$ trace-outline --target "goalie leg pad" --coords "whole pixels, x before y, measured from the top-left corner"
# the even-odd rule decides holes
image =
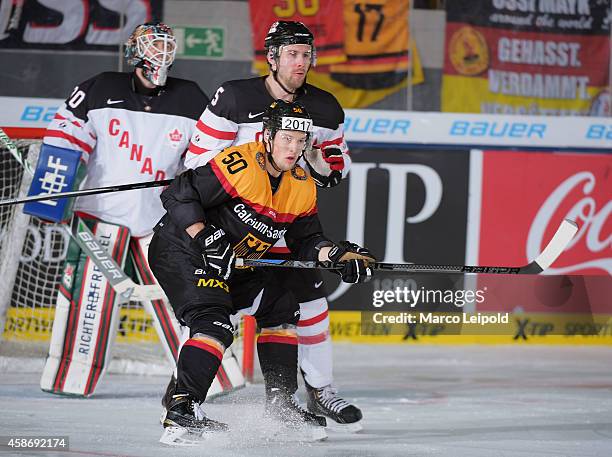
[[[118,308],[115,304],[116,294],[106,279],[92,262],[78,248],[71,240],[63,279],[59,288],[57,306],[52,333],[49,354],[44,367],[40,385],[42,390],[53,393],[88,397],[93,394],[98,383],[104,374],[110,359],[118,322]],[[127,228],[91,219],[88,223],[97,239],[111,254],[120,266],[124,266],[130,236]]]

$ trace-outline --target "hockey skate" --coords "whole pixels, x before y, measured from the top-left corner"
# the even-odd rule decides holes
[[[272,388],[266,395],[266,416],[281,423],[295,435],[309,441],[320,441],[327,439],[327,434],[325,431],[326,419],[303,409],[300,405],[296,397],[279,388]]]
[[[310,412],[328,418],[328,426],[339,431],[351,433],[356,433],[362,430],[362,426],[360,422],[362,418],[361,410],[337,395],[337,390],[330,385],[320,388],[311,387],[307,382],[306,386],[308,394],[307,407]]]
[[[224,432],[229,430],[227,424],[212,420],[206,417],[199,404],[195,398],[189,395],[174,395],[167,406],[168,410],[165,418],[163,422],[164,430],[160,442],[164,444],[176,446],[194,446],[205,440],[208,434],[216,432]]]

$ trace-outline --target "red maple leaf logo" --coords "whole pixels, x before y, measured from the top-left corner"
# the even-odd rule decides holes
[[[173,132],[169,133],[169,137],[172,142],[180,142],[183,136],[175,127],[175,129]]]

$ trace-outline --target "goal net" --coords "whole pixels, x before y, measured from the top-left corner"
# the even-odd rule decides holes
[[[60,225],[43,222],[38,218],[23,214],[21,205],[0,206],[0,305],[0,371],[41,371],[48,351],[55,309],[56,296],[69,241],[69,235]],[[168,362],[155,331],[152,318],[138,301],[122,304],[119,313],[119,322],[112,360],[107,371],[111,373],[161,374],[171,372],[173,366]],[[0,146],[0,199],[4,200],[26,196],[32,179],[6,147]],[[247,375],[252,371],[253,358],[252,321],[242,322],[240,330],[240,337],[236,338],[232,348]],[[20,153],[34,168],[40,149],[40,140],[21,139],[14,141]],[[246,330],[249,337],[246,347],[242,336]]]

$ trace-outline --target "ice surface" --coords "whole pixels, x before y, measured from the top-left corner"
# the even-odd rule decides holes
[[[254,385],[205,405],[205,410],[210,417],[228,422],[233,429],[228,435],[211,439],[198,448],[172,448],[157,443],[162,429],[158,421],[161,410],[159,399],[165,388],[167,378],[110,375],[103,379],[95,396],[89,399],[62,398],[40,392],[38,373],[0,373],[0,435],[69,435],[71,452],[31,453],[0,452],[0,455],[136,457],[163,456],[308,456],[355,457],[378,456],[529,457],[612,457],[612,348],[592,346],[439,346],[335,345],[335,376],[342,395],[358,404],[364,412],[363,433],[351,435],[330,431],[328,441],[313,443],[301,442],[293,437],[279,435],[272,424],[263,419],[263,385]]]

